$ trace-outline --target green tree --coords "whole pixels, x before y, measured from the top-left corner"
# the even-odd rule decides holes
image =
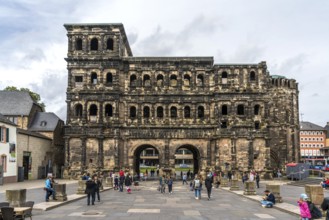
[[[45,106],[46,107],[44,103],[42,101],[41,103],[41,98],[39,94],[34,92],[27,88],[22,88],[18,89],[17,87],[13,86],[8,86],[3,90],[6,91],[23,91],[28,92],[33,100],[42,107],[43,110],[45,110]]]

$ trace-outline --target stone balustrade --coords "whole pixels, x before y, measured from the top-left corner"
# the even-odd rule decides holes
[[[6,199],[10,204],[11,207],[21,207],[26,201],[26,189],[18,189],[14,190],[6,190]]]
[[[228,182],[229,182],[227,178],[221,178],[221,182],[220,180],[221,184],[221,187],[228,187]]]
[[[324,194],[322,186],[320,184],[318,185],[305,185],[305,192],[308,196],[309,198],[314,204],[318,206],[322,204],[324,198]]]
[[[54,184],[54,189],[56,193],[56,197],[58,201],[67,201],[66,186],[66,184]]]
[[[238,185],[238,179],[232,179],[231,182],[230,190],[232,191],[236,191],[240,190],[240,187]]]
[[[78,188],[76,194],[85,194],[86,184],[86,180],[79,180],[78,183]]]
[[[111,177],[106,177],[105,180],[105,187],[113,187],[113,178]]]
[[[244,193],[242,194],[247,195],[255,195],[257,194],[255,188],[255,182],[253,181],[245,181],[244,184]]]

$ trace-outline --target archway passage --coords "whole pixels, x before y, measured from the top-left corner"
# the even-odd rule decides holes
[[[192,145],[182,145],[176,150],[175,155],[175,166],[176,172],[177,170],[180,176],[180,173],[186,173],[190,170],[190,177],[193,177],[193,175],[198,173],[199,171],[200,158],[200,154],[197,148]]]
[[[151,176],[151,171],[152,169],[155,173],[159,164],[159,151],[154,146],[150,145],[141,145],[135,150],[134,155],[134,169],[135,173],[139,175],[141,172],[145,173],[147,169],[148,175],[149,176]]]

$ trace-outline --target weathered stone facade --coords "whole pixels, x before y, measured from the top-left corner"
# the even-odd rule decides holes
[[[299,149],[298,86],[295,80],[279,76],[270,76],[265,62],[254,64],[214,64],[212,57],[133,57],[124,28],[122,24],[65,24],[68,34],[68,53],[66,58],[68,71],[67,106],[67,125],[65,129],[65,147],[66,165],[73,176],[89,168],[109,170],[125,167],[138,172],[137,154],[147,147],[152,147],[158,150],[160,167],[174,169],[176,150],[183,147],[193,151],[195,171],[211,168],[221,169],[226,162],[235,170],[245,170],[253,168],[260,171],[270,170],[291,161],[299,161]]]

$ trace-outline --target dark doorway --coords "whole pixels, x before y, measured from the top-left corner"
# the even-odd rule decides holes
[[[189,169],[191,173],[196,174],[199,172],[200,154],[199,152],[194,146],[190,145],[182,145],[176,150],[175,155],[175,166],[176,170],[184,170],[185,174]],[[195,175],[191,176],[194,177],[194,176]]]
[[[29,172],[31,168],[31,159],[30,152],[24,152],[23,155],[23,159],[24,175],[24,179],[27,180],[29,179]]]
[[[159,153],[157,149],[154,146],[150,145],[141,145],[135,150],[134,157],[134,170],[138,176],[142,170],[145,176],[146,169],[148,172],[148,176],[150,176],[151,170],[152,170],[156,171],[159,166]]]

